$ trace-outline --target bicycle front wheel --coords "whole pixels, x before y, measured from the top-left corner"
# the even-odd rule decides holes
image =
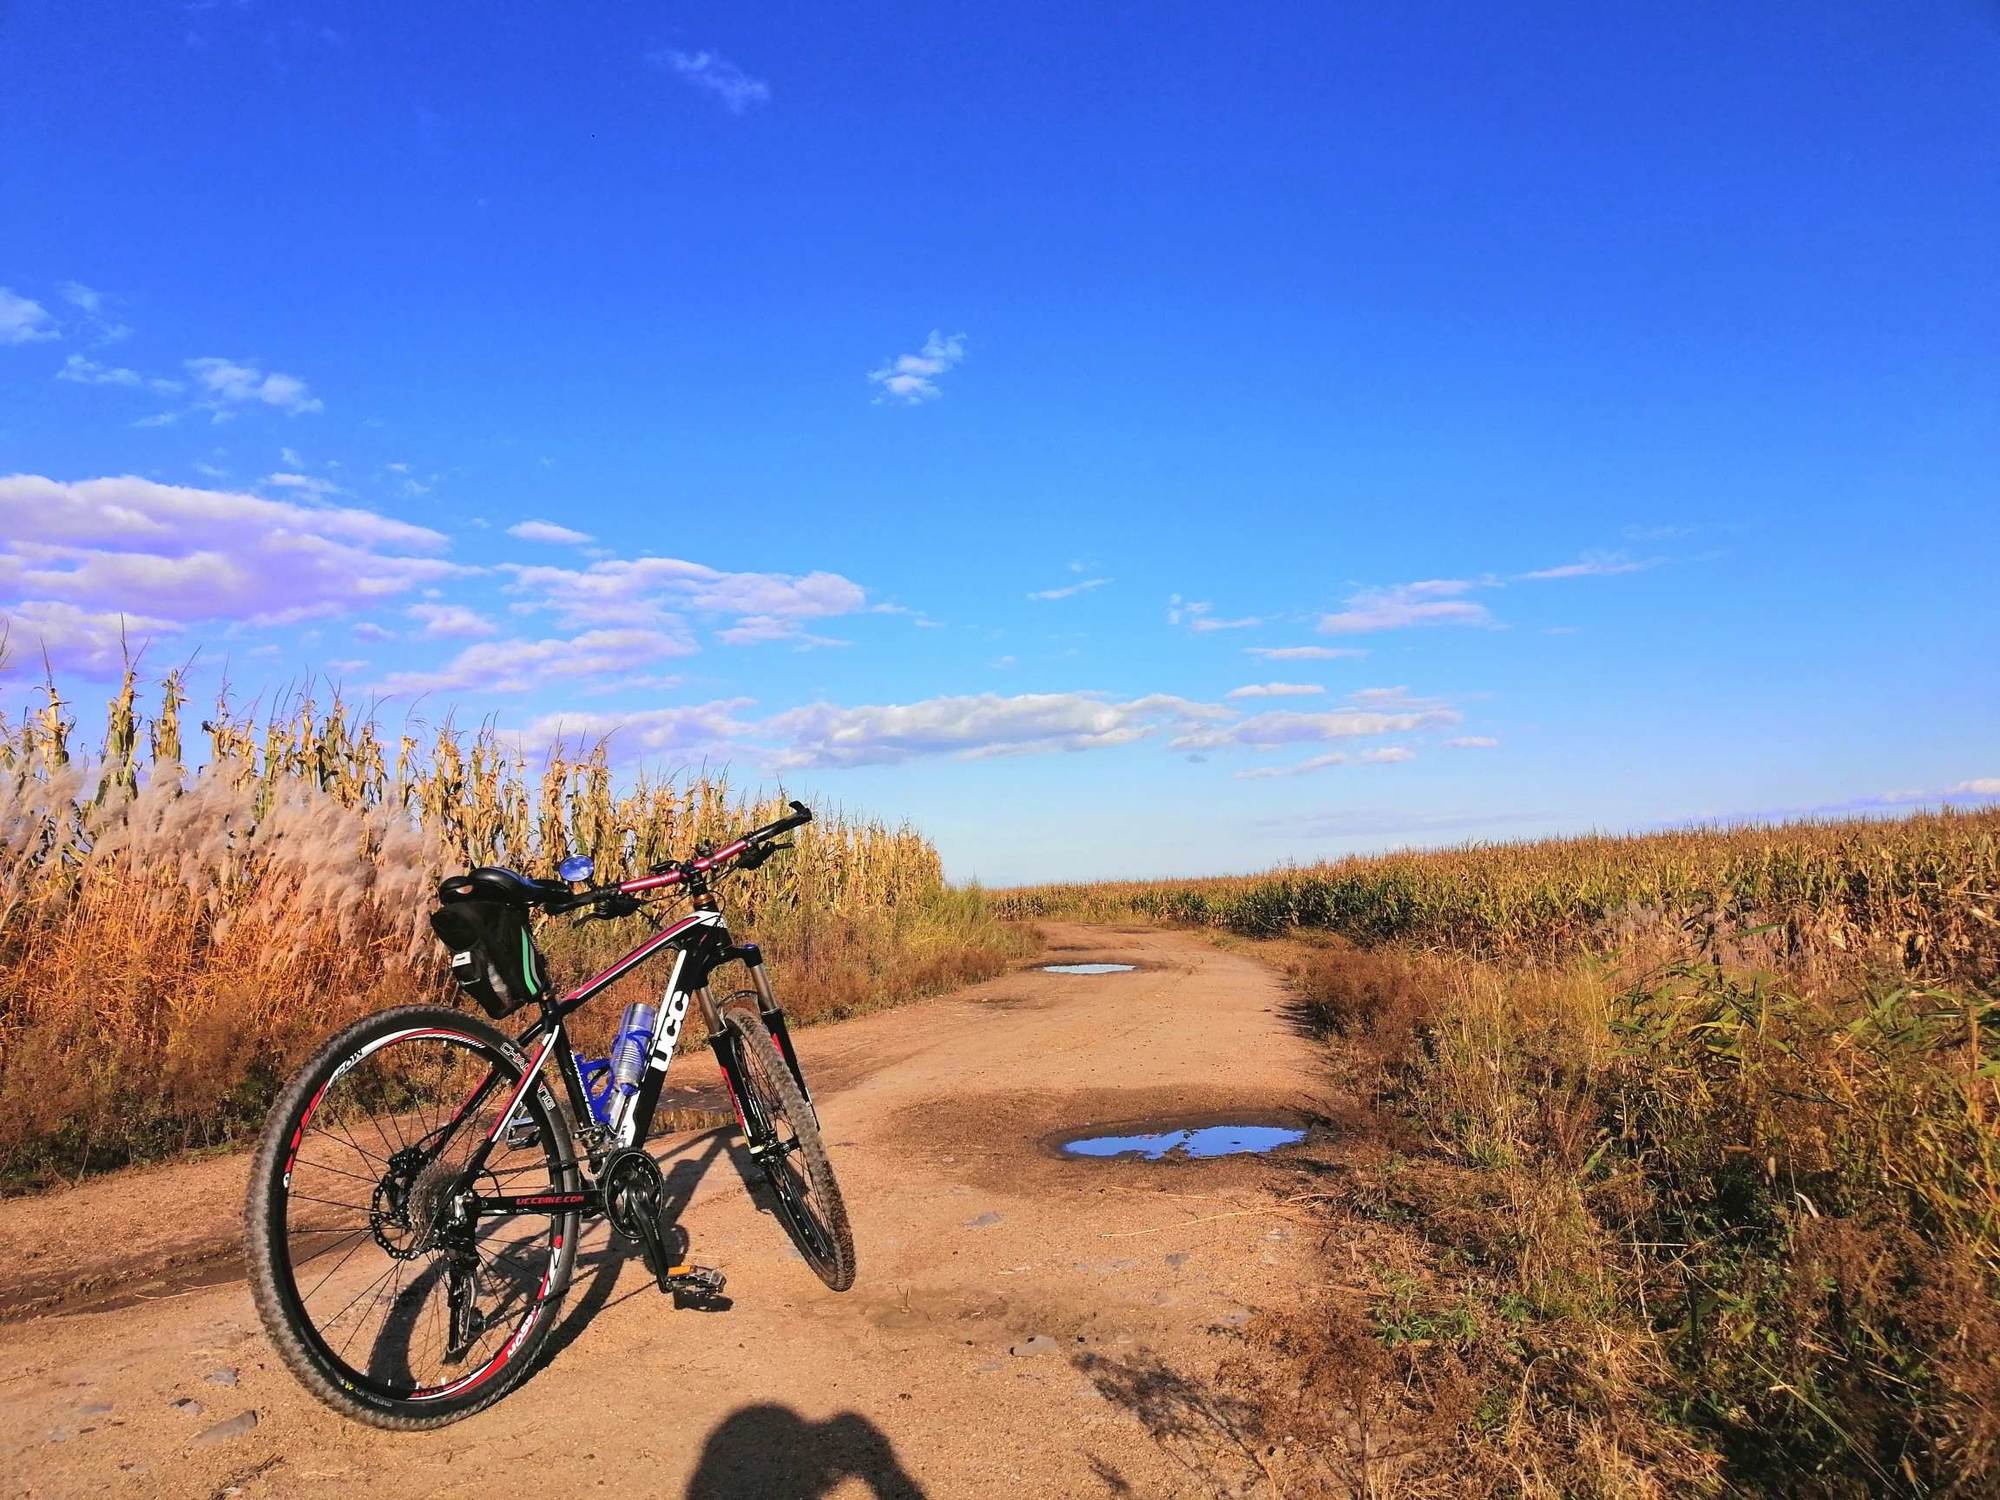
[[[757,1011],[749,1006],[730,1006],[722,1020],[733,1034],[744,1086],[739,1103],[747,1142],[794,1244],[813,1271],[832,1290],[845,1291],[855,1279],[855,1249],[847,1213],[813,1113]]]
[[[484,1022],[441,1007],[404,1007],[363,1019],[333,1037],[285,1088],[269,1114],[252,1171],[246,1208],[246,1242],[254,1301],[280,1356],[313,1394],[348,1417],[382,1427],[409,1429],[443,1426],[495,1402],[527,1374],[552,1326],[574,1264],[577,1213],[477,1218],[467,1194],[527,1196],[577,1191],[575,1155],[566,1115],[544,1079],[526,1079],[524,1063],[506,1037]],[[475,1176],[466,1172],[482,1149],[488,1154]]]

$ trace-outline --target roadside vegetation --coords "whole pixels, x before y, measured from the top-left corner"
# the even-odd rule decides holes
[[[1476,847],[1342,862],[1248,878],[1001,892],[1003,912],[1202,924],[1260,942],[1294,974],[1304,1025],[1375,1113],[1335,1166],[1299,1186],[1324,1219],[1327,1273],[1304,1310],[1263,1327],[1266,1422],[1306,1444],[1327,1490],[1377,1495],[1987,1495],[2000,1491],[2000,811]]]
[[[18,721],[0,717],[0,1189],[19,1190],[130,1162],[244,1140],[284,1077],[332,1030],[358,1015],[393,1004],[455,998],[427,920],[437,880],[470,864],[499,863],[545,873],[567,852],[592,852],[603,878],[632,874],[774,816],[782,804],[744,796],[716,774],[664,780],[615,775],[603,748],[553,752],[536,766],[506,752],[491,732],[385,730],[336,695],[322,706],[306,691],[262,714],[218,702],[204,720],[191,717],[177,673],[167,676],[149,713],[130,671],[108,704],[102,741],[87,751],[71,706],[50,683]],[[730,883],[724,896],[735,927],[768,945],[789,1012],[807,1022],[852,1014],[995,973],[1028,939],[995,919],[978,892],[947,887],[934,846],[918,834],[822,808],[790,854]],[[640,916],[615,922],[544,921],[537,930],[555,974],[577,976],[631,946],[647,930]],[[625,1000],[651,997],[657,974],[630,977],[579,1017],[584,1044],[610,1031]]]

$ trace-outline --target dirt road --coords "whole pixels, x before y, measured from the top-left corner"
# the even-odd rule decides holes
[[[601,1225],[590,1231],[546,1366],[495,1408],[437,1433],[399,1436],[347,1423],[306,1396],[267,1345],[232,1258],[183,1245],[193,1270],[118,1283],[115,1259],[169,1214],[182,1235],[235,1219],[245,1158],[123,1174],[56,1197],[7,1205],[4,1253],[50,1286],[93,1264],[124,1298],[0,1323],[0,1493],[40,1496],[472,1496],[599,1488],[692,1499],[1260,1494],[1260,1468],[1214,1375],[1254,1310],[1287,1302],[1306,1249],[1267,1207],[1278,1167],[1260,1159],[1092,1162],[1058,1157],[1050,1138],[1095,1125],[1268,1109],[1315,1112],[1324,1104],[1312,1049],[1285,1024],[1283,982],[1263,965],[1186,935],[1050,925],[1048,962],[1125,961],[1136,972],[1087,977],[1021,971],[936,999],[800,1035],[855,1226],[861,1273],[851,1293],[827,1293],[745,1192],[728,1131],[657,1141],[696,1259],[726,1270],[733,1305],[721,1313],[676,1310]]]

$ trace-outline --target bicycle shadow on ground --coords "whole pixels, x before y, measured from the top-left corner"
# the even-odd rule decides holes
[[[859,1479],[877,1500],[926,1500],[926,1493],[902,1465],[885,1433],[860,1414],[846,1411],[821,1422],[812,1422],[786,1406],[760,1404],[743,1407],[722,1421],[708,1436],[684,1500],[821,1500],[849,1480]]]

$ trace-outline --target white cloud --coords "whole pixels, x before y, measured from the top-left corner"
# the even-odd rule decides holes
[[[1205,726],[1187,731],[1171,741],[1172,748],[1197,750],[1236,747],[1267,749],[1291,743],[1327,742],[1448,726],[1458,723],[1462,716],[1450,708],[1429,707],[1396,712],[1357,708],[1317,713],[1270,711],[1231,723]]]
[[[1423,626],[1491,626],[1496,623],[1484,605],[1462,596],[1483,585],[1469,580],[1427,580],[1381,588],[1363,589],[1350,596],[1342,610],[1321,616],[1317,627],[1322,633],[1340,634],[1365,633]]]
[[[1244,652],[1268,661],[1286,661],[1327,660],[1365,657],[1367,652],[1361,648],[1310,646],[1293,646],[1289,647],[1246,647]]]
[[[567,627],[667,624],[679,610],[707,615],[734,617],[738,628],[755,632],[762,618],[799,621],[857,613],[867,607],[866,591],[841,575],[819,571],[804,575],[724,571],[681,559],[646,557],[635,559],[604,559],[581,569],[511,563],[502,569],[514,577],[508,591],[525,597],[530,608],[551,611]]]
[[[135,655],[152,636],[176,634],[184,627],[171,620],[130,612],[85,610],[63,601],[39,600],[0,606],[0,635],[6,642],[5,660],[0,660],[0,668],[38,670],[45,651],[51,663],[96,677],[111,677],[123,669],[127,645]]]
[[[890,400],[914,406],[937,398],[942,394],[936,380],[960,363],[964,356],[964,334],[956,334],[947,338],[934,329],[918,354],[900,355],[868,375],[868,379],[882,388],[876,399],[877,405]]]
[[[1186,728],[1229,715],[1227,710],[1158,693],[1119,703],[1099,693],[1060,693],[1007,696],[988,694],[936,698],[909,704],[844,707],[820,703],[779,714],[761,726],[763,734],[790,742],[772,762],[779,768],[834,767],[894,763],[930,754],[964,759],[1052,750],[1082,751],[1127,744],[1169,729]]]
[[[622,753],[679,754],[689,756],[724,756],[740,751],[749,727],[736,717],[753,699],[733,698],[701,704],[611,713],[564,713],[544,715],[508,737],[529,745],[610,743]]]
[[[373,643],[396,639],[396,633],[374,622],[364,621],[356,624],[352,627],[351,633],[356,640]]]
[[[1611,576],[1641,571],[1655,564],[1648,561],[1634,561],[1619,553],[1588,553],[1578,561],[1516,575],[1521,580],[1543,581],[1596,576]]]
[[[294,415],[323,411],[323,403],[313,395],[304,379],[280,372],[266,372],[257,365],[213,357],[185,360],[186,369],[206,398],[197,407],[223,416],[239,405],[262,403]]]
[[[144,384],[144,380],[137,372],[127,368],[109,367],[79,354],[72,354],[66,358],[64,365],[57,372],[57,379],[79,384],[108,385],[136,388]]]
[[[428,554],[443,549],[447,539],[435,531],[360,509],[304,505],[237,492],[168,485],[132,476],[65,482],[18,473],[0,478],[0,600],[67,603],[85,611],[119,610],[177,623],[215,620],[282,621],[362,610],[379,600],[455,575],[461,568]]]
[[[1178,594],[1170,595],[1167,616],[1169,625],[1185,625],[1191,632],[1205,633],[1261,626],[1263,621],[1256,617],[1225,619],[1214,616],[1212,603],[1188,600]]]
[[[1113,580],[1103,577],[1093,577],[1068,585],[1031,592],[1026,597],[1032,601],[1049,601],[1065,599],[1090,591],[1108,584]]]
[[[1959,783],[1951,788],[1951,792],[1971,795],[2000,797],[2000,777],[1983,777],[1970,779]]]
[[[410,607],[403,612],[422,626],[422,635],[435,638],[479,638],[497,634],[497,626],[472,609],[456,604],[421,603]]]
[[[6,287],[0,287],[0,345],[16,345],[58,339],[61,327],[40,303],[14,293]]]
[[[1362,763],[1373,764],[1399,764],[1414,760],[1416,753],[1413,749],[1402,746],[1390,746],[1371,749],[1361,753],[1359,759]]]
[[[102,309],[104,299],[101,293],[81,283],[72,280],[61,283],[58,289],[65,300],[86,312],[95,313]]]
[[[521,540],[560,545],[582,545],[595,541],[594,535],[554,523],[538,520],[529,520],[506,527],[507,534]]]
[[[768,102],[772,94],[767,82],[749,75],[736,65],[716,53],[705,50],[691,53],[672,48],[648,55],[654,65],[669,68],[687,83],[715,95],[732,113],[742,114],[754,105]]]
[[[1448,739],[1444,742],[1448,747],[1466,749],[1484,749],[1497,748],[1500,743],[1498,739],[1490,736],[1460,736]]]
[[[313,496],[317,498],[340,492],[340,487],[324,479],[293,472],[278,472],[266,476],[264,483],[271,486],[295,491]]]
[[[1226,696],[1231,699],[1264,698],[1317,695],[1325,691],[1321,685],[1274,682],[1261,684],[1251,684],[1238,687],[1229,691]]]
[[[695,648],[686,640],[654,629],[612,629],[586,632],[571,639],[485,641],[465,648],[439,669],[393,673],[377,684],[384,693],[421,693],[435,691],[506,693],[527,691],[552,681],[590,678],[628,670],[639,664],[691,653]]]
[[[813,634],[806,631],[798,620],[767,615],[754,615],[742,618],[734,625],[717,631],[717,639],[725,644],[739,646],[774,642],[789,643],[802,650],[823,647],[845,646],[852,643],[843,639]]]

